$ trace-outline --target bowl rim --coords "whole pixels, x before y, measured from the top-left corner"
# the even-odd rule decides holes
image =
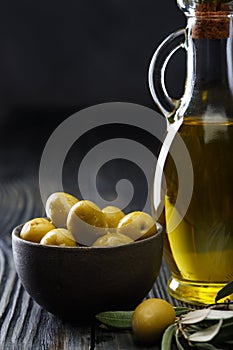
[[[72,250],[75,251],[79,250],[83,251],[94,250],[99,250],[103,251],[108,250],[118,250],[126,247],[142,245],[146,243],[147,242],[152,241],[158,239],[163,235],[163,231],[164,231],[163,227],[160,223],[156,222],[157,232],[153,235],[147,238],[129,243],[116,246],[102,247],[104,246],[63,246],[49,245],[45,245],[38,243],[22,239],[19,235],[20,231],[24,224],[21,224],[15,227],[12,231],[12,241],[15,240],[21,243],[29,246],[36,247],[39,249],[44,249],[68,251]]]

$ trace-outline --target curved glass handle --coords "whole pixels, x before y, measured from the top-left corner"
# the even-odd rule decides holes
[[[167,64],[172,55],[180,48],[185,48],[186,29],[181,29],[169,35],[160,45],[155,52],[150,63],[148,76],[149,80],[149,86],[151,94],[155,102],[165,116],[165,117],[169,118],[175,112],[179,105],[180,100],[173,99],[168,95],[165,84],[165,72]],[[181,42],[181,37],[183,38]]]

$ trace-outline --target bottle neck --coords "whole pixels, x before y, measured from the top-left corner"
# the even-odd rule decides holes
[[[228,111],[222,112],[225,106],[233,105],[233,44],[232,17],[224,16],[215,16],[207,21],[206,18],[202,21],[202,19],[197,17],[189,17],[187,27],[187,39],[186,43],[187,53],[187,76],[185,92],[181,104],[179,111],[179,115],[189,114],[196,115],[200,115],[205,114],[207,110],[214,110],[222,114],[229,114]],[[233,107],[231,112],[233,118]]]
[[[224,38],[222,39],[192,39],[193,63],[194,77],[194,82],[197,86],[197,88],[208,90],[211,88],[222,89],[229,89],[233,88],[229,85],[232,83],[233,76],[232,75],[233,71],[232,62],[233,64],[232,49],[232,38]]]

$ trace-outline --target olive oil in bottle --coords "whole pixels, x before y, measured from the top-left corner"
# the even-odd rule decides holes
[[[209,289],[209,302],[212,302],[219,286],[233,279],[233,155],[233,120],[226,120],[215,122],[205,122],[196,118],[186,117],[179,132],[188,150],[192,163],[194,175],[193,191],[190,203],[184,218],[180,221],[180,208],[173,206],[176,202],[179,184],[176,168],[173,160],[169,154],[166,162],[164,172],[166,181],[165,214],[167,233],[167,239],[165,239],[165,255],[170,255],[169,260],[175,267],[173,277],[183,281],[184,287],[182,293],[190,293],[188,286],[190,284],[205,288],[206,284],[213,284],[212,291]],[[176,225],[176,220],[180,222]],[[171,213],[173,214],[170,222]]]

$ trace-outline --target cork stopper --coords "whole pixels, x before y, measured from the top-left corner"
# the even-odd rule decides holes
[[[225,4],[218,5],[211,3],[205,3],[199,4],[196,8],[195,13],[196,21],[192,31],[192,37],[195,39],[224,39],[229,37],[229,31],[230,21],[228,16],[228,12]]]

